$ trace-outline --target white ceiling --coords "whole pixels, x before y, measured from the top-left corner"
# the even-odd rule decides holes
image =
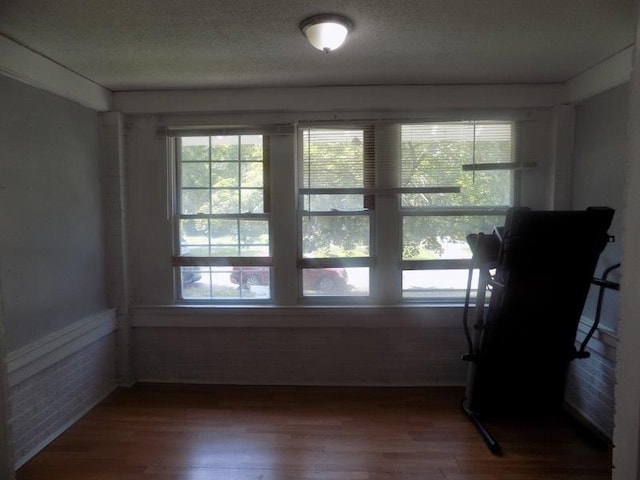
[[[502,84],[507,83],[563,83],[630,46],[635,42],[636,0],[213,0],[0,0],[0,33],[31,50],[112,91],[207,88],[362,85]],[[320,13],[339,13],[352,19],[355,28],[342,48],[327,55],[311,47],[299,31],[299,23],[307,16]]]

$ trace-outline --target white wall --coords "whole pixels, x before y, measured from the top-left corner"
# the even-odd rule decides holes
[[[637,134],[640,130],[640,52],[636,46],[634,54],[634,67],[630,87],[628,139],[626,179],[625,214],[623,220],[623,246],[620,321],[618,327],[619,342],[616,377],[617,381],[615,394],[616,402],[613,461],[614,465],[613,476],[614,480],[640,479],[640,374],[638,368],[640,361],[640,299],[638,295],[640,288],[640,207],[640,138]]]
[[[622,220],[624,216],[624,198],[627,164],[626,157],[629,85],[624,84],[580,102],[576,107],[575,122],[575,139],[569,191],[572,208],[581,209],[591,206],[609,206],[616,211],[609,233],[615,237],[616,241],[607,245],[600,258],[595,274],[599,278],[605,269],[620,262],[622,254]],[[566,400],[574,410],[611,441],[613,437],[615,403],[614,396],[618,319],[619,315],[618,292],[606,289],[603,297],[600,328],[589,342],[590,359],[572,361],[568,376]],[[578,334],[578,342],[582,341],[595,320],[599,288],[593,286],[586,301]],[[616,282],[620,282],[620,269],[612,271],[607,279]]]
[[[98,117],[95,112],[73,102],[0,75],[0,130],[2,137],[0,144],[0,292],[5,349],[0,349],[3,365],[8,371],[8,379],[0,402],[7,415],[7,423],[2,425],[4,433],[9,435],[13,466],[19,466],[115,388],[115,350],[113,313],[107,309],[106,296],[102,175],[98,144]]]
[[[4,139],[0,144],[0,238],[1,278],[5,318],[6,350],[11,352],[84,316],[106,307],[103,208],[101,175],[98,157],[98,129],[97,114],[89,109],[0,75],[0,102],[2,109],[0,128]]]
[[[602,269],[619,262],[622,255],[622,223],[624,215],[627,163],[626,152],[628,135],[627,126],[628,122],[629,84],[627,83],[580,102],[576,107],[575,136],[572,184],[572,207],[578,209],[593,205],[608,206],[616,210],[610,231],[617,241],[608,245],[602,255],[598,268]]]

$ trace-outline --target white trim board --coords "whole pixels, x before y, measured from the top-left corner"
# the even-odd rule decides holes
[[[563,84],[507,84],[503,85],[422,85],[300,87],[155,91],[122,91],[113,93],[113,110],[129,114],[196,113],[200,112],[219,113],[234,113],[295,112],[299,113],[349,111],[353,112],[374,111],[396,111],[407,112],[440,109],[505,109],[551,107],[564,102],[565,88]]]
[[[0,73],[32,86],[55,94],[97,111],[110,111],[112,92],[96,83],[89,80],[29,49],[0,34]]]
[[[570,103],[577,103],[588,98],[625,83],[630,80],[633,67],[633,58],[634,46],[632,45],[605,60],[573,78],[566,83],[567,91],[567,98]]]
[[[46,336],[7,355],[7,366],[10,388],[57,362],[115,331],[117,326],[115,309],[108,309],[82,319],[64,328]]]

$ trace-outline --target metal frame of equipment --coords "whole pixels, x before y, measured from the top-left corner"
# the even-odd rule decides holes
[[[463,410],[477,428],[491,452],[501,454],[501,448],[483,423],[483,419],[498,416],[529,417],[558,411],[562,408],[567,371],[571,360],[589,357],[585,346],[597,328],[604,288],[617,288],[615,284],[606,280],[606,275],[619,265],[608,268],[602,279],[593,279],[599,256],[612,237],[607,233],[615,211],[607,207],[590,207],[579,211],[536,211],[526,208],[513,208],[508,211],[504,227],[496,227],[491,234],[480,233],[468,235],[467,240],[473,252],[463,314],[463,323],[468,349],[462,359],[469,362],[467,385],[462,403]],[[576,350],[576,336],[578,324],[589,289],[593,283],[601,287],[595,323],[580,348]],[[477,293],[474,305],[471,300],[473,270],[479,271]],[[469,317],[473,311],[475,318],[472,332],[469,326]]]

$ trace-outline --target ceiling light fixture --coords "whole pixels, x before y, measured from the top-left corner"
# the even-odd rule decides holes
[[[332,14],[322,14],[307,18],[301,22],[300,29],[302,33],[314,47],[327,53],[338,48],[342,45],[353,25],[351,21],[344,17]]]

